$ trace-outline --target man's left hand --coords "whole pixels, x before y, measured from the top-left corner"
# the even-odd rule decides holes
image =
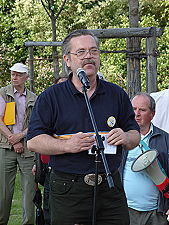
[[[126,145],[127,143],[127,134],[120,128],[114,128],[116,129],[112,129],[108,134],[107,137],[107,141],[109,145],[116,145],[114,146],[121,145]]]

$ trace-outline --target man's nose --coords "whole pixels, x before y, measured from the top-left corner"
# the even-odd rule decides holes
[[[139,110],[134,110],[134,112],[136,116],[140,115],[140,114]]]
[[[91,50],[87,50],[85,55],[84,58],[91,58],[92,56],[92,55],[90,51]]]

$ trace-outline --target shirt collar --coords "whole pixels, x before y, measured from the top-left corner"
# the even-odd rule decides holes
[[[143,139],[147,138],[151,136],[153,132],[153,126],[151,122],[150,127],[150,128],[147,134],[143,135],[141,133],[141,140],[145,140]]]
[[[100,80],[98,76],[97,77],[97,86],[94,94],[101,94],[105,93],[105,90],[103,86],[102,82],[104,82],[104,80]],[[69,75],[68,82],[70,87],[73,94],[73,95],[78,94],[83,94],[77,90],[72,82],[72,78],[73,74],[71,72]]]
[[[19,93],[14,86],[14,94]],[[26,95],[26,88],[23,93],[21,95],[27,96]]]

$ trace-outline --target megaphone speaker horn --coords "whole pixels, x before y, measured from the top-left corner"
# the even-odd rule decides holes
[[[143,171],[143,169],[146,173],[154,183],[157,188],[161,191],[166,198],[169,198],[169,179],[166,175],[163,168],[162,168],[160,163],[157,159],[158,154],[157,150],[153,149],[150,149],[143,153],[135,159],[131,167],[132,171],[135,172]]]

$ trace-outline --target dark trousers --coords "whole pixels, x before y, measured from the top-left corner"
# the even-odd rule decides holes
[[[82,176],[70,174],[52,172],[50,178],[50,195],[51,217],[51,225],[72,225],[76,224],[85,225],[92,225],[93,196],[94,192],[94,187],[87,185],[84,181]],[[119,172],[116,172],[113,176],[115,187],[111,189],[108,187],[107,180],[104,180],[101,184],[97,186],[96,209],[96,225],[129,225],[129,217],[127,205],[125,196],[124,191],[122,187],[120,179]]]
[[[129,208],[130,221],[130,225],[167,225],[169,224],[167,220],[167,216],[165,214],[157,212],[157,210],[145,211],[139,211]]]
[[[50,221],[50,212],[49,197],[49,188],[50,172],[48,168],[47,168],[46,172],[47,171],[45,175],[44,188],[43,204],[43,208],[45,223],[45,225],[49,225],[51,224]]]

